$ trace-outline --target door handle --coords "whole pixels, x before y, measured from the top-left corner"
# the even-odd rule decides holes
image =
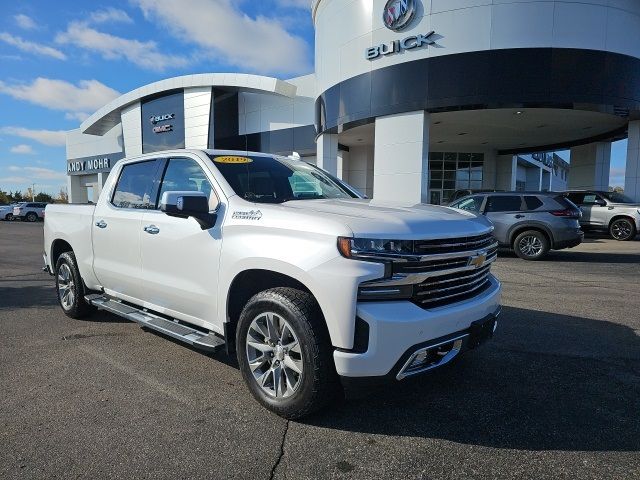
[[[103,220],[101,220],[95,223],[96,228],[97,227],[103,229],[107,227],[107,223]]]
[[[146,233],[152,234],[154,235],[159,233],[160,232],[159,228],[154,225],[150,225],[143,228]]]
[[[526,216],[522,214],[517,214],[516,213],[515,218],[523,218]]]

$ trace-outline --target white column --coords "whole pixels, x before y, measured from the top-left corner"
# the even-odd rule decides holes
[[[611,153],[611,142],[598,142],[571,148],[570,167],[568,185],[570,189],[585,189],[602,190],[607,191],[609,187],[610,161]]]
[[[125,155],[129,157],[142,154],[142,146],[141,103],[138,102],[123,109],[121,113],[121,117],[123,137]]]
[[[529,166],[526,170],[526,187],[525,187],[527,191],[541,191],[542,172],[542,168],[535,166]]]
[[[68,178],[68,187],[69,203],[77,203],[82,204],[87,203],[88,199],[86,187],[81,180],[82,175],[69,175]]]
[[[337,175],[338,167],[338,135],[334,134],[321,134],[317,140],[317,161],[316,165],[334,175]]]
[[[496,183],[495,188],[499,190],[514,191],[516,187],[517,165],[517,156],[513,155],[499,155],[496,159],[496,166],[497,170],[496,177]]]
[[[379,117],[375,120],[375,135],[373,197],[374,201],[409,204],[428,203],[428,163],[430,115],[422,110],[401,114]]]
[[[626,162],[625,185],[625,194],[629,196],[636,201],[640,202],[640,120],[636,120],[629,123],[627,157]]]
[[[184,110],[185,132],[185,148],[202,149],[207,149],[209,142],[209,131],[211,107],[212,91],[211,87],[197,87],[184,90]]]
[[[341,150],[339,150],[337,154],[337,172],[336,177],[344,181],[346,177],[345,173],[348,168],[349,158],[349,152]]]
[[[482,183],[482,188],[487,189],[496,189],[498,161],[497,155],[497,151],[489,151],[484,154],[483,178]]]

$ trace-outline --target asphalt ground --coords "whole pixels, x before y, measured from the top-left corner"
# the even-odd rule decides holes
[[[166,339],[104,312],[82,322],[65,317],[57,304],[51,277],[41,272],[42,224],[0,223],[0,478],[205,478],[272,479],[370,478],[431,479],[469,478],[640,479],[640,241],[622,243],[591,235],[579,248],[553,253],[548,261],[529,263],[505,252],[493,269],[504,285],[504,310],[493,341],[467,354],[449,368],[396,387],[371,391],[303,421],[286,421],[262,409],[247,392],[235,363],[222,353],[207,355]]]

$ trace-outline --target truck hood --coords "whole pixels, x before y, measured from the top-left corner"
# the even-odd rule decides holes
[[[485,217],[447,207],[421,204],[410,206],[389,205],[374,203],[368,199],[333,199],[331,200],[314,200],[292,201],[282,204],[283,208],[295,210],[343,222],[358,237],[405,239],[431,239],[478,235],[492,230],[492,225]]]

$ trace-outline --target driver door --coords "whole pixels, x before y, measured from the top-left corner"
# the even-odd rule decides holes
[[[209,329],[215,322],[217,311],[217,282],[222,241],[221,236],[222,211],[219,216],[215,226],[204,231],[195,219],[169,216],[158,210],[144,212],[141,227],[142,278],[146,292],[145,296],[151,308],[174,317]],[[198,191],[207,194],[212,212],[217,210],[220,204],[218,195],[213,187],[214,181],[196,159],[184,158],[169,158],[162,177],[158,199],[167,191]]]

